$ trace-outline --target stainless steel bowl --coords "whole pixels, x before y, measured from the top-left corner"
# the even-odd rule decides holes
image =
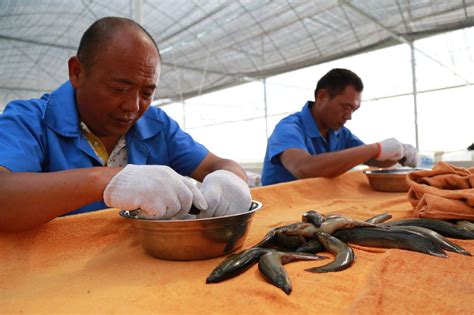
[[[211,218],[182,220],[163,220],[139,218],[137,214],[138,210],[129,211],[125,210],[120,211],[120,215],[128,220],[137,234],[140,242],[145,251],[150,255],[157,258],[168,260],[178,260],[182,261],[207,259],[226,255],[241,247],[248,234],[248,229],[254,214],[258,210],[262,208],[262,203],[253,200],[250,209],[246,212],[227,216]]]
[[[371,188],[376,191],[387,192],[406,192],[410,189],[406,179],[407,174],[418,169],[408,169],[400,168],[398,169],[392,169],[370,170],[364,171],[369,181]]]

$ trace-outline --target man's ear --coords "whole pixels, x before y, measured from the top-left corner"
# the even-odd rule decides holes
[[[315,93],[315,102],[319,102],[318,103],[325,100],[327,98],[329,98],[329,94],[327,90],[325,89],[320,89],[316,95]]]
[[[79,87],[80,87],[84,79],[85,75],[85,70],[83,65],[80,61],[77,56],[74,56],[69,59],[68,64],[69,75],[69,79],[73,87],[77,89]]]

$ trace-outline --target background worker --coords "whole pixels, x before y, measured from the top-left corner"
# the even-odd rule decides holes
[[[404,165],[416,168],[418,151],[409,144],[404,144],[393,138],[387,139],[377,143],[365,144],[344,126],[361,104],[361,95],[363,88],[362,80],[352,71],[345,69],[332,69],[319,80],[314,93],[315,101],[308,101],[301,111],[283,118],[276,126],[268,141],[263,167],[262,184],[267,185],[314,177],[334,177],[342,174],[360,164],[379,167],[389,167],[399,162]]]

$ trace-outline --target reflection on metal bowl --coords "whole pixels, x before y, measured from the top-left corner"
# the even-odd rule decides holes
[[[130,221],[132,226],[137,234],[140,242],[145,251],[150,255],[157,258],[168,260],[199,260],[222,256],[230,253],[241,247],[248,234],[248,229],[254,214],[258,210],[262,208],[262,203],[253,200],[250,209],[246,212],[227,216],[211,218],[182,220],[160,220],[139,218],[137,215],[137,210],[128,211],[124,210],[120,211],[120,215]]]
[[[408,173],[418,170],[410,168],[408,169],[401,168],[397,169],[390,169],[372,170],[368,170],[364,171],[369,181],[371,188],[376,191],[387,192],[406,192],[409,190],[409,186],[406,180],[406,177]]]

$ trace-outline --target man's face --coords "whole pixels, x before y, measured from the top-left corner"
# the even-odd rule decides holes
[[[94,134],[99,137],[118,137],[124,135],[144,113],[152,102],[159,76],[160,67],[158,54],[156,49],[146,35],[128,30],[121,33],[109,42],[103,50],[99,51],[92,64],[86,69],[80,63],[81,71],[76,80],[71,80],[76,90],[76,99],[81,120],[85,122]]]
[[[352,113],[360,107],[361,99],[361,93],[356,91],[353,86],[347,86],[342,92],[331,98],[328,92],[323,89],[318,92],[317,99],[319,110],[319,119],[318,123],[323,125],[320,128],[327,129],[337,130],[344,126],[345,123],[352,118]]]

